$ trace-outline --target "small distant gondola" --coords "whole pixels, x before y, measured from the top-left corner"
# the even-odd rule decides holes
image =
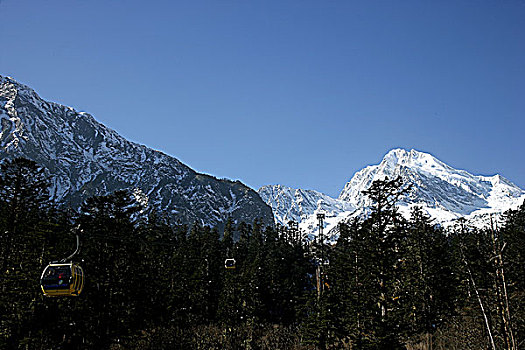
[[[45,296],[79,296],[83,289],[84,285],[84,274],[82,269],[78,264],[71,262],[67,263],[50,263],[43,271],[40,281],[41,288]]]
[[[235,259],[231,258],[229,258],[225,260],[225,268],[228,269],[235,269],[236,267],[236,263]]]

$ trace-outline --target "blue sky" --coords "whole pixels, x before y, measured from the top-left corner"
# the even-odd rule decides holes
[[[399,147],[429,152],[450,165],[478,174],[489,175],[499,173],[525,189],[524,135],[525,131],[525,0],[413,1],[243,1],[23,0],[0,0],[0,72],[34,88],[43,97],[93,114],[96,119],[131,140],[168,153],[198,171],[232,179],[239,179],[253,188],[278,183],[294,187],[315,189],[336,197],[353,174],[368,164],[377,164],[390,148]]]

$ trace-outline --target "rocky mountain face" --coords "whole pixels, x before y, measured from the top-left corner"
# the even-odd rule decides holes
[[[337,219],[327,221],[328,230],[332,229],[341,219],[346,220],[357,215],[363,215],[372,202],[362,193],[376,180],[388,178],[392,179],[400,176],[405,183],[413,186],[408,196],[399,203],[400,212],[408,217],[412,206],[421,206],[439,224],[446,226],[453,224],[458,218],[464,218],[472,224],[478,226],[489,224],[491,215],[498,216],[508,209],[515,208],[525,200],[525,191],[498,174],[490,177],[472,175],[466,171],[452,168],[429,154],[412,150],[394,149],[389,152],[378,165],[369,166],[357,172],[345,186],[337,199],[319,193],[318,197],[329,203],[338,203],[329,210],[329,216]],[[258,190],[262,198],[273,208],[277,222],[285,223],[280,219],[289,214],[282,208],[299,206],[301,202],[303,216],[294,216],[301,228],[311,233],[311,223],[315,221],[315,213],[320,210],[315,201],[305,201],[297,196],[286,196],[290,201],[285,205],[279,186],[266,186]],[[287,193],[301,193],[302,190],[289,189]]]
[[[46,168],[52,177],[53,185],[52,191],[54,199],[78,206],[87,198],[94,195],[104,195],[120,189],[131,189],[139,201],[150,208],[154,208],[170,215],[173,219],[190,224],[194,222],[220,227],[229,216],[235,221],[250,222],[259,217],[266,224],[273,224],[273,216],[271,208],[263,202],[257,193],[238,181],[222,180],[196,172],[173,157],[127,140],[112,130],[99,123],[90,115],[59,104],[42,100],[32,89],[7,77],[0,76],[0,159],[22,156],[35,161]]]

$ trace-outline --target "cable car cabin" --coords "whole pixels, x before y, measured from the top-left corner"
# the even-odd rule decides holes
[[[43,271],[40,282],[42,291],[47,296],[77,296],[81,293],[84,286],[84,274],[82,268],[77,264],[72,262],[68,263],[51,263]]]
[[[231,258],[225,260],[225,268],[228,269],[235,269],[236,267],[236,263],[235,259]]]

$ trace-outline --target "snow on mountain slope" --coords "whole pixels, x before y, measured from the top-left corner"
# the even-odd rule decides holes
[[[317,229],[316,211],[320,209],[316,204],[319,199],[327,204],[328,230],[333,229],[340,220],[345,220],[365,213],[371,202],[363,193],[376,180],[388,178],[393,179],[400,176],[405,183],[413,185],[409,195],[399,203],[400,212],[409,218],[411,208],[418,205],[440,224],[447,227],[459,218],[464,218],[475,226],[483,226],[490,222],[490,215],[498,216],[509,209],[516,209],[525,199],[525,191],[498,174],[490,177],[472,175],[466,171],[453,168],[429,154],[413,150],[394,149],[387,153],[379,164],[368,166],[357,172],[345,186],[337,199],[332,198],[315,191],[293,190],[279,185],[262,187],[259,192],[264,201],[272,207],[277,222],[284,224],[291,219],[298,221],[302,229],[309,233],[314,233]]]
[[[359,208],[367,207],[371,204],[369,200],[362,192],[370,187],[373,181],[387,177],[392,179],[400,176],[404,182],[412,185],[412,190],[408,198],[400,203],[400,212],[408,214],[411,207],[416,205],[420,206],[439,223],[446,225],[461,217],[480,225],[479,218],[494,214],[500,214],[506,210],[517,207],[525,198],[525,191],[521,189],[500,175],[495,175],[491,177],[473,175],[464,170],[455,169],[451,167],[429,154],[413,150],[394,149],[387,153],[380,164],[369,166],[356,173],[345,186],[338,198],[349,202]]]
[[[46,167],[53,179],[53,198],[77,206],[90,196],[107,194],[119,189],[131,189],[140,201],[169,214],[174,219],[190,224],[197,221],[203,224],[220,225],[230,216],[237,221],[242,220],[251,223],[256,218],[262,218],[265,224],[273,224],[273,216],[271,210],[254,191],[238,181],[220,180],[208,175],[197,173],[173,157],[127,140],[98,122],[89,114],[75,111],[73,108],[42,100],[32,89],[7,77],[0,76],[0,159],[21,156],[31,159]]]
[[[259,189],[258,192],[261,197],[274,211],[275,222],[286,226],[290,220],[299,223],[299,228],[308,233],[313,233],[317,230],[318,222],[316,217],[317,213],[323,212],[325,215],[325,227],[327,232],[336,226],[338,222],[352,214],[355,210],[354,206],[348,202],[336,199],[322,193],[312,190],[295,189],[280,185],[267,185]]]

